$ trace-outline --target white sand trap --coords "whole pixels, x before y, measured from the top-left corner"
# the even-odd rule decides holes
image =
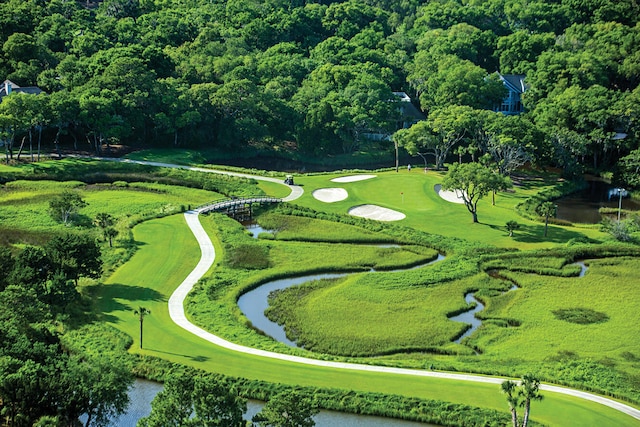
[[[406,215],[400,212],[389,209],[375,205],[362,205],[351,208],[348,213],[351,215],[360,217],[382,221],[395,221],[404,219]]]
[[[333,182],[343,183],[360,181],[369,179],[374,178],[377,176],[375,175],[351,175],[353,176],[348,176],[340,177],[332,179],[330,180]]]
[[[323,202],[330,203],[336,202],[344,200],[348,197],[348,193],[345,189],[341,188],[322,188],[316,190],[312,192],[313,197],[318,200]]]
[[[464,200],[462,198],[462,194],[461,190],[450,191],[446,191],[442,190],[441,184],[435,184],[434,189],[439,196],[443,199],[450,202],[455,203],[464,204]]]

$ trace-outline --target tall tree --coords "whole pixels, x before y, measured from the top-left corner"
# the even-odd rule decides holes
[[[67,280],[72,280],[77,286],[77,282],[80,277],[98,278],[102,272],[102,264],[100,248],[93,237],[83,234],[68,233],[53,238],[46,244],[45,249],[51,260],[54,271],[60,274]]]
[[[164,383],[164,388],[152,401],[152,410],[149,416],[139,420],[138,427],[205,426],[234,427],[241,427],[247,425],[242,416],[246,411],[246,400],[238,395],[233,385],[226,381],[211,375],[199,376],[181,375],[171,375]]]
[[[537,213],[545,219],[544,237],[547,237],[548,225],[549,219],[551,216],[555,216],[557,207],[554,203],[550,201],[546,201],[539,205],[537,209]]]
[[[621,171],[620,176],[620,180],[627,186],[636,188],[640,187],[640,148],[634,150],[628,155],[620,159],[619,166]]]
[[[268,401],[259,413],[255,415],[252,419],[256,426],[263,427],[311,427],[315,426],[315,422],[312,417],[319,412],[310,398],[298,392],[293,391],[275,395]]]
[[[462,198],[467,209],[472,214],[473,222],[478,224],[477,207],[478,201],[491,192],[505,189],[511,186],[511,180],[478,163],[466,163],[464,164],[454,164],[450,165],[449,170],[445,176],[442,183],[442,188],[446,190],[460,190]]]
[[[23,286],[34,290],[40,299],[44,301],[48,295],[47,282],[50,279],[52,271],[51,261],[46,252],[43,248],[37,246],[27,245],[16,256],[13,271],[8,274],[8,280],[11,284]]]
[[[532,374],[527,374],[523,376],[519,393],[523,401],[522,405],[524,408],[522,427],[527,427],[530,415],[531,401],[534,400],[542,400],[543,398],[539,391],[540,387],[540,380]]]
[[[520,427],[518,419],[517,409],[521,402],[520,396],[517,389],[518,387],[517,383],[513,381],[508,380],[501,383],[501,390],[506,396],[507,401],[511,414],[513,427]]]
[[[113,226],[115,223],[115,219],[109,214],[105,212],[101,212],[96,215],[94,224],[101,229],[102,234],[105,241],[109,241],[109,246],[112,247],[112,241],[113,237],[117,236],[117,230]]]
[[[407,79],[410,85],[415,88],[419,95],[421,106],[424,111],[430,111],[435,108],[451,105],[465,105],[480,109],[492,108],[503,100],[507,94],[507,90],[496,73],[489,74],[483,69],[467,60],[463,60],[454,55],[433,56],[428,52],[421,51],[416,54],[413,62],[407,65],[408,75]]]
[[[53,198],[49,203],[49,209],[53,218],[60,221],[64,224],[68,224],[73,214],[77,213],[81,209],[86,206],[86,202],[82,198],[79,193],[72,191],[65,190],[60,195]]]
[[[85,427],[94,426],[106,426],[115,418],[125,412],[129,404],[128,390],[134,380],[133,376],[126,366],[120,361],[109,355],[102,354],[96,357],[88,357],[84,355],[73,355],[68,358],[60,383],[57,387],[61,396],[61,406],[64,419],[69,423],[76,422],[80,416],[86,415]]]
[[[139,308],[134,310],[134,315],[138,316],[140,327],[140,343],[139,343],[141,350],[143,347],[143,325],[144,319],[146,316],[152,314],[150,310],[144,307],[140,306]]]

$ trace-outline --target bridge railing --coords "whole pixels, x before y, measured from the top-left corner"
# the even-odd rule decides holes
[[[223,209],[239,205],[258,203],[278,203],[282,201],[282,199],[273,197],[263,196],[248,196],[244,197],[237,197],[218,199],[194,208],[197,210],[204,212],[214,211],[219,209]]]

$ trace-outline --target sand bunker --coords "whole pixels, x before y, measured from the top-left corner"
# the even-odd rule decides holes
[[[395,221],[404,219],[406,215],[400,212],[374,205],[362,205],[351,208],[348,213],[351,215],[360,217],[382,221]]]
[[[434,189],[439,196],[445,200],[454,203],[464,204],[464,200],[462,198],[462,194],[461,190],[450,191],[446,191],[442,190],[441,184],[435,184]]]
[[[313,197],[318,200],[323,202],[330,203],[336,202],[344,200],[348,197],[348,193],[345,189],[341,188],[322,188],[316,190],[312,192]]]
[[[332,182],[344,183],[349,182],[353,182],[365,180],[369,179],[374,178],[377,176],[375,175],[354,175],[350,176],[347,176],[331,179]]]

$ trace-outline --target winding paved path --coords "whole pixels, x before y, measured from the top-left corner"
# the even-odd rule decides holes
[[[316,366],[353,370],[450,379],[454,380],[498,384],[502,383],[505,378],[465,374],[451,373],[348,363],[326,361],[283,354],[256,349],[233,343],[215,335],[191,323],[185,315],[184,306],[185,299],[198,280],[205,275],[212,265],[215,259],[215,250],[212,242],[200,222],[198,209],[184,213],[186,222],[194,234],[201,249],[201,258],[196,266],[169,298],[169,313],[172,320],[182,328],[216,345],[235,351],[263,357]],[[541,384],[541,390],[569,395],[602,404],[629,415],[634,418],[640,420],[640,410],[612,399],[587,392],[548,384]],[[281,179],[266,177],[262,177],[246,174],[155,162],[127,160],[119,160],[125,162],[184,169],[204,172],[225,174],[242,177],[275,182],[283,184]],[[304,191],[300,186],[289,186],[291,193],[282,201],[291,201],[300,197]]]

